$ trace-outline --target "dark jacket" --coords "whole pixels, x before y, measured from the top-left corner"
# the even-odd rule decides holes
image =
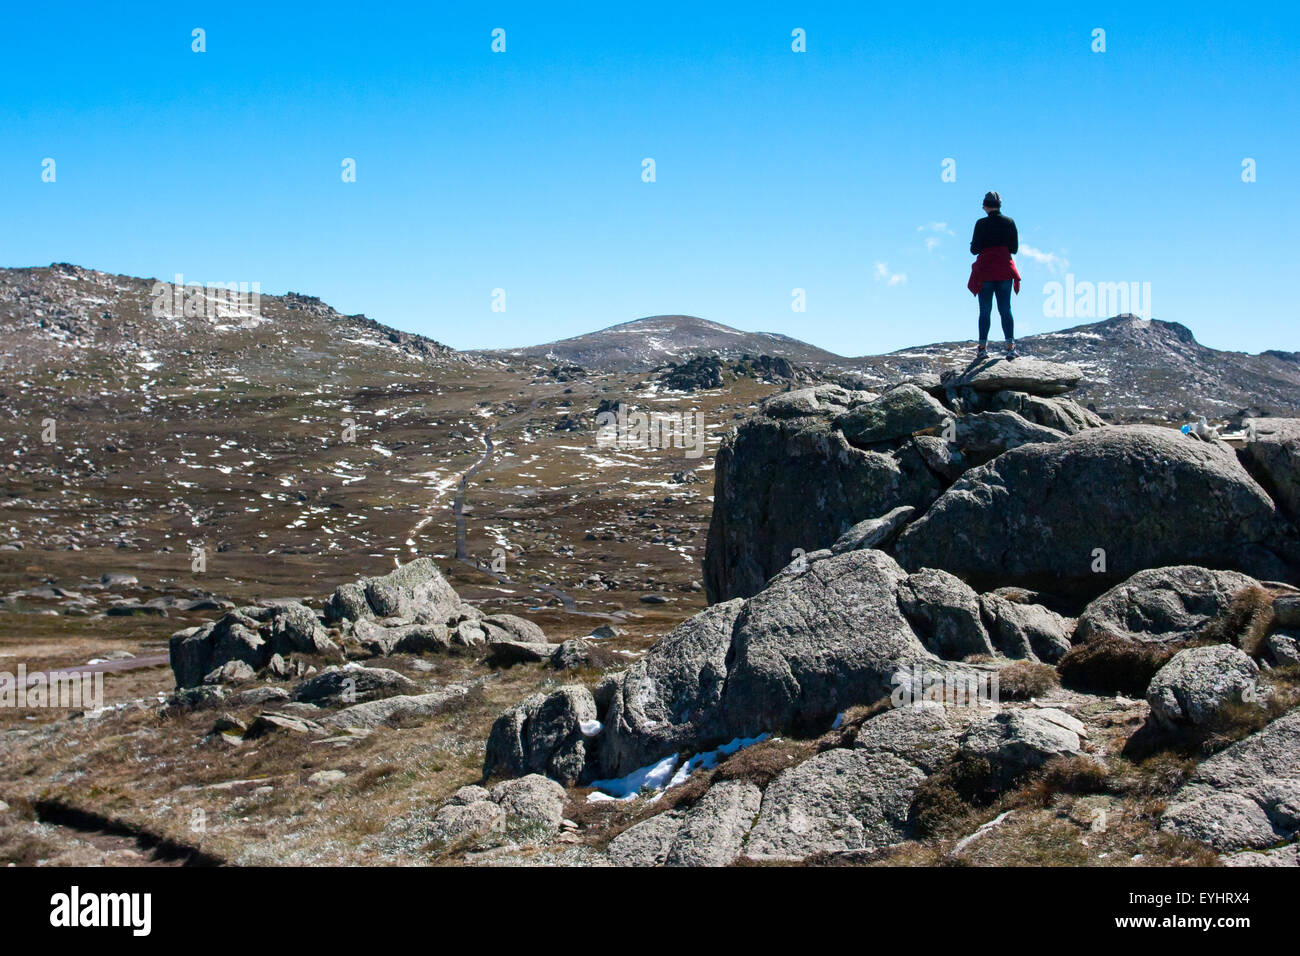
[[[1012,219],[996,212],[976,221],[970,248],[971,254],[978,255],[986,248],[1003,246],[1013,255],[1018,252],[1018,235],[1016,225]]]

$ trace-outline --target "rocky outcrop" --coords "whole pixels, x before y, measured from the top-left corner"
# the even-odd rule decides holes
[[[909,576],[883,551],[863,550],[821,557],[787,569],[755,598],[719,603],[681,624],[627,671],[607,677],[593,694],[578,686],[533,697],[503,713],[493,726],[483,773],[540,772],[568,782],[622,777],[672,755],[697,753],[734,738],[751,738],[767,732],[821,732],[846,708],[879,700],[912,680],[915,665],[931,676],[960,677],[969,682],[981,676],[968,666],[940,659],[925,644],[949,657],[988,652],[987,634],[982,634],[977,597],[962,584],[938,572]]]
[[[1289,573],[1283,557],[1294,533],[1279,516],[1270,499],[1226,448],[1188,439],[1171,430],[1146,425],[1093,429],[1055,442],[1021,446],[964,475],[898,538],[894,551],[904,568],[940,567],[973,581],[1073,589],[1092,594],[1143,569],[1189,563],[1236,569],[1266,577],[1283,577]]]
[[[1300,828],[1300,710],[1293,710],[1252,735],[1229,746],[1200,764],[1189,780],[1174,796],[1163,814],[1162,828],[1204,842],[1221,852],[1268,849],[1295,838]]]
[[[778,420],[763,415],[748,421],[720,447],[715,464],[714,506],[704,561],[704,584],[711,603],[755,595],[772,575],[789,563],[796,549],[810,552],[828,546],[853,525],[906,505],[923,508],[939,494],[943,486],[916,455],[910,458],[886,452],[855,448],[820,409],[815,415]]]
[[[1196,636],[1204,626],[1227,610],[1234,595],[1245,588],[1259,585],[1256,580],[1239,572],[1215,570],[1197,566],[1180,565],[1152,568],[1138,572],[1090,602],[1079,617],[1074,636],[1076,644],[1108,633],[1128,641],[1158,644],[1182,642]]]
[[[254,672],[267,668],[276,654],[286,656],[293,652],[312,654],[333,658],[340,656],[339,648],[328,636],[314,612],[300,604],[290,603],[272,608],[246,607],[229,612],[216,622],[179,631],[172,635],[169,644],[170,662],[178,688],[191,687],[201,684],[206,676],[232,662],[241,662]]]
[[[1146,694],[1153,721],[1169,729],[1210,724],[1232,705],[1244,703],[1258,704],[1262,696],[1258,684],[1259,668],[1251,658],[1238,648],[1225,644],[1186,649],[1175,654],[1153,677]]]
[[[1300,419],[1280,419],[1252,418],[1245,421],[1248,439],[1240,454],[1244,464],[1270,494],[1279,508],[1294,523],[1300,526]]]
[[[835,544],[838,551],[854,546],[838,539],[852,530],[859,539],[869,530],[881,536],[867,547],[885,547],[903,524],[921,513],[962,473],[1011,449],[1032,442],[1056,442],[1073,433],[1099,426],[1100,419],[1066,399],[1050,397],[1080,382],[1083,372],[1073,367],[1028,361],[1009,363],[994,360],[963,376],[921,377],[874,394],[827,385],[787,392],[771,397],[723,443],[716,458],[714,507],[704,562],[704,583],[711,603],[753,595],[798,552],[812,553]],[[889,523],[861,529],[861,523],[889,517]]]
[[[955,391],[965,388],[981,393],[995,393],[1008,390],[1026,393],[1036,396],[1047,396],[1063,394],[1076,388],[1083,379],[1083,371],[1077,366],[1022,357],[1011,362],[991,357],[959,372],[945,372],[940,377],[940,387]]]
[[[476,648],[499,642],[509,648],[524,645],[545,649],[532,657],[522,651],[518,659],[547,659],[551,649],[540,627],[510,613],[483,617],[477,609],[461,601],[430,558],[419,558],[385,575],[344,584],[335,589],[320,613],[296,601],[283,600],[235,609],[213,623],[180,631],[170,638],[170,660],[178,687],[193,687],[209,678],[222,683],[248,676],[231,664],[239,662],[253,672],[265,672],[280,679],[290,675],[289,658],[296,653],[338,661],[347,658],[450,650],[454,647]]]

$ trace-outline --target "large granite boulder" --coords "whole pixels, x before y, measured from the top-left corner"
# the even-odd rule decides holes
[[[1241,453],[1244,464],[1273,498],[1279,509],[1295,524],[1300,526],[1300,419],[1279,419],[1260,418],[1245,420],[1248,439]]]
[[[485,780],[497,774],[519,776],[530,773],[544,774],[568,787],[590,776],[590,738],[600,731],[596,705],[590,691],[580,685],[567,685],[550,694],[535,694],[498,717],[492,727],[486,747],[483,774]]]
[[[1200,566],[1178,565],[1141,571],[1092,600],[1079,617],[1074,636],[1076,644],[1107,633],[1129,641],[1159,644],[1182,642],[1196,636],[1206,624],[1227,610],[1235,594],[1245,588],[1259,585],[1256,580],[1239,572],[1208,569]]]
[[[326,616],[331,620],[353,621],[371,617],[382,619],[397,618],[407,622],[422,623],[438,622],[452,626],[458,616],[478,617],[477,612],[464,604],[431,558],[419,558],[385,575],[339,586],[326,604]]]
[[[1300,708],[1284,715],[1254,734],[1235,743],[1201,763],[1187,783],[1174,795],[1164,813],[1162,828],[1201,841],[1222,852],[1270,848],[1295,838],[1300,829]]]
[[[917,455],[898,455],[855,448],[824,416],[778,420],[759,415],[742,423],[722,444],[716,458],[713,509],[704,561],[704,583],[710,603],[755,595],[774,574],[789,563],[796,548],[809,553],[828,546],[859,521],[883,515],[903,505],[925,508],[943,490],[940,480]]]
[[[793,579],[774,584],[747,602],[735,622],[721,712],[730,733],[743,736],[788,729],[822,730],[846,707],[879,699],[891,692],[894,672],[916,660],[935,661],[918,638],[897,604],[896,591],[908,575],[889,557],[878,550],[853,551],[814,562]]]
[[[1236,569],[1275,579],[1291,575],[1286,557],[1294,551],[1294,536],[1265,493],[1225,447],[1188,438],[1173,430],[1146,425],[1091,429],[1055,442],[1020,446],[967,473],[901,534],[893,550],[905,568],[938,567],[980,584],[1040,586],[1094,594],[1142,569],[1190,563]]]
[[[733,626],[744,602],[738,599],[714,605],[680,624],[645,656],[612,682],[612,700],[606,712],[598,759],[604,778],[620,777],[665,756],[693,746],[697,741],[717,738],[725,732],[721,718],[723,689],[727,676],[727,657],[731,647]]]
[[[1177,653],[1154,675],[1146,694],[1153,720],[1167,728],[1204,725],[1213,721],[1232,705],[1259,702],[1261,695],[1258,683],[1259,669],[1255,662],[1240,649],[1225,643],[1186,649]]]

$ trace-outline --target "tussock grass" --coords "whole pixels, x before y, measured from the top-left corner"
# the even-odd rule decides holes
[[[1070,649],[1056,665],[1061,681],[1066,687],[1083,692],[1107,695],[1119,693],[1129,697],[1142,698],[1154,674],[1177,652],[1190,644],[1154,645],[1127,640],[1110,633],[1102,633]]]
[[[1040,697],[1060,685],[1060,678],[1055,668],[1050,665],[1031,661],[1018,661],[1001,669],[998,673],[998,691],[1001,698],[1008,700],[1027,700]]]
[[[1201,638],[1210,643],[1232,643],[1254,658],[1258,658],[1262,652],[1265,640],[1273,621],[1273,594],[1261,586],[1250,586],[1237,591],[1226,610],[1207,624],[1200,633]]]

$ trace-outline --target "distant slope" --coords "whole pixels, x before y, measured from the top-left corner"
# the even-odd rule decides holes
[[[409,376],[431,363],[466,361],[461,354],[428,338],[391,329],[361,315],[342,315],[316,298],[290,293],[283,296],[261,295],[255,309],[247,300],[221,312],[200,305],[200,315],[181,315],[154,315],[154,280],[109,274],[62,263],[47,267],[0,269],[0,386],[20,378],[47,385],[75,378],[84,386],[99,382],[113,388],[138,388],[150,382],[181,387],[235,380],[276,386],[341,381],[364,369]]]
[[[529,360],[575,364],[596,370],[642,370],[700,355],[714,355],[726,359],[765,354],[787,358],[793,362],[821,365],[844,362],[840,356],[784,335],[745,332],[692,316],[662,315],[637,319],[583,335],[524,348],[492,350],[475,353],[486,357],[510,361]]]
[[[1180,324],[1125,315],[1069,329],[1027,337],[1020,342],[1027,355],[1080,365],[1087,373],[1087,381],[1073,396],[1121,419],[1184,419],[1187,413],[1206,416],[1208,420],[1225,419],[1242,410],[1255,409],[1273,415],[1300,415],[1300,366],[1291,353],[1272,351],[1257,355],[1216,350],[1199,344],[1189,329]],[[882,355],[845,360],[841,366],[858,372],[870,382],[891,382],[903,375],[965,366],[974,352],[969,342],[951,342],[917,347]]]

